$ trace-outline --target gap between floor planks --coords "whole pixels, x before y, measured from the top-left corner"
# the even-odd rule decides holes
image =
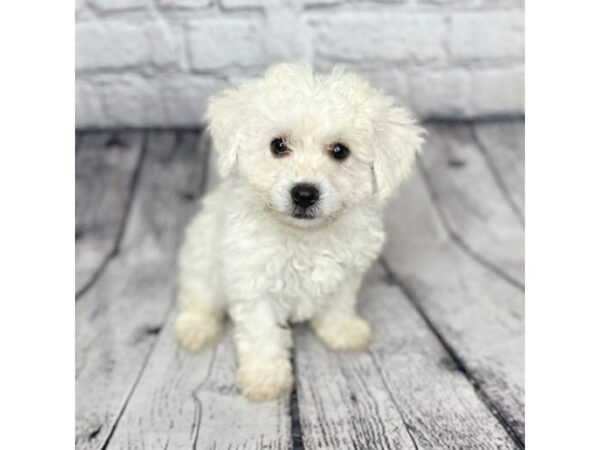
[[[121,242],[124,234],[132,204],[136,193],[140,172],[147,149],[147,143],[148,133],[144,133],[142,139],[141,149],[131,176],[127,190],[125,194],[125,201],[124,209],[118,224],[117,231],[107,253],[103,256],[98,265],[92,272],[88,280],[79,287],[76,292],[75,299],[77,301],[95,284],[109,264],[119,253]]]

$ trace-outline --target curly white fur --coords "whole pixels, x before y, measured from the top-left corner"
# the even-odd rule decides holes
[[[292,337],[288,323],[308,321],[324,344],[332,350],[360,350],[367,346],[371,337],[370,326],[355,311],[356,297],[363,275],[380,251],[384,240],[382,209],[384,202],[407,174],[422,143],[422,131],[406,110],[398,107],[356,75],[337,70],[327,76],[316,75],[307,65],[281,64],[270,68],[263,77],[217,95],[210,103],[207,116],[209,127],[218,155],[218,166],[223,179],[215,190],[204,199],[202,209],[189,225],[180,255],[179,303],[180,311],[176,324],[177,338],[186,349],[196,350],[215,340],[226,312],[235,323],[234,334],[238,355],[238,384],[245,396],[253,400],[273,399],[291,388],[293,381],[290,353]],[[294,218],[290,190],[296,183],[312,183],[320,192],[320,199],[311,209],[312,219]],[[289,151],[286,157],[273,157],[270,142],[277,137],[284,138]],[[335,160],[330,153],[331,144],[341,142],[350,149],[350,156],[343,161]]]

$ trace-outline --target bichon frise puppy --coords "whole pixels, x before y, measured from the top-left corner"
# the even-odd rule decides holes
[[[195,351],[213,341],[219,333],[226,313],[233,320],[238,359],[237,385],[250,400],[270,400],[291,389],[293,374],[290,358],[292,335],[289,323],[308,321],[316,334],[330,350],[365,350],[371,339],[370,325],[354,310],[362,277],[381,250],[384,239],[382,209],[385,201],[408,172],[422,143],[422,130],[406,110],[396,106],[357,75],[336,70],[329,76],[318,76],[306,65],[282,64],[270,68],[262,78],[222,92],[209,102],[207,117],[222,179],[217,188],[203,200],[202,209],[189,225],[180,255],[179,303],[180,309],[176,322],[176,336],[184,348]]]

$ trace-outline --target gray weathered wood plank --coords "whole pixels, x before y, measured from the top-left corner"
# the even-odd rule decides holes
[[[428,140],[421,159],[427,182],[434,195],[434,201],[441,212],[442,217],[460,245],[464,245],[478,257],[495,267],[519,284],[524,286],[524,230],[518,217],[505,197],[476,142],[471,127],[461,126],[438,125],[429,127]]]
[[[148,147],[140,176],[139,187],[133,203],[119,255],[111,261],[102,276],[76,305],[76,398],[77,404],[76,427],[76,448],[81,449],[100,449],[110,437],[147,363],[174,299],[174,271],[176,251],[183,227],[194,209],[194,199],[199,196],[203,175],[202,160],[195,148],[196,136],[192,134],[157,133],[148,135]]]
[[[295,362],[298,381],[298,399],[305,447],[312,449],[351,448],[386,449],[430,449],[453,448],[504,449],[515,448],[514,442],[482,402],[468,380],[455,367],[445,351],[414,308],[398,288],[390,284],[380,267],[374,267],[361,289],[359,306],[363,314],[373,324],[374,340],[368,352],[342,353],[328,352],[307,329],[296,332]]]
[[[140,163],[143,142],[141,132],[120,133],[116,132],[85,132],[78,135],[76,159],[76,292],[81,292],[83,288],[91,283],[93,278],[116,247],[127,211],[136,169]]]
[[[482,151],[488,160],[488,162],[498,181],[522,222],[524,222],[525,200],[524,186],[525,182],[525,169],[524,165],[525,155],[525,125],[522,120],[516,121],[507,121],[483,123],[474,125],[474,133]]]
[[[417,171],[389,206],[387,219],[388,240],[384,250],[384,259],[393,274],[393,278],[427,319],[442,343],[456,362],[476,386],[481,397],[498,415],[505,426],[516,438],[516,443],[521,446],[524,439],[524,293],[492,270],[471,257],[451,240],[431,200],[421,174]]]
[[[173,323],[174,313],[169,324],[161,335],[145,371],[125,411],[111,442],[110,449],[190,449],[194,448],[239,449],[288,449],[290,445],[290,423],[288,398],[284,397],[274,402],[260,403],[249,402],[238,392],[235,382],[236,362],[231,330],[228,326],[217,344],[196,354],[191,354],[180,349],[174,338]]]

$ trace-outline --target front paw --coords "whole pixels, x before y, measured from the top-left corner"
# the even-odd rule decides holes
[[[251,359],[240,363],[237,373],[237,379],[238,385],[244,396],[252,401],[265,401],[272,400],[287,392],[291,391],[293,384],[293,376],[291,362],[285,359],[277,359],[265,360]]]
[[[175,324],[175,331],[177,340],[183,348],[191,352],[196,352],[203,348],[215,340],[219,333],[221,328],[221,320],[213,315],[187,311],[183,311],[178,314]]]
[[[313,327],[317,335],[330,350],[337,351],[352,351],[365,350],[371,341],[372,337],[370,325],[367,321],[356,315],[346,315],[342,316],[329,316],[313,323]]]

